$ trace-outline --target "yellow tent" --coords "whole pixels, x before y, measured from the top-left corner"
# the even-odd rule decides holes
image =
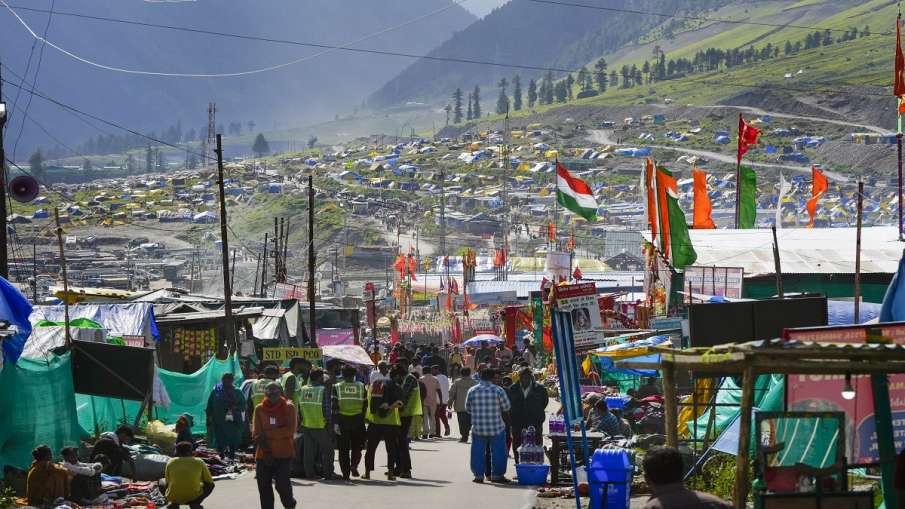
[[[545,158],[549,159],[553,159],[558,157],[559,155],[559,151],[554,149],[555,150],[549,150],[545,152]]]

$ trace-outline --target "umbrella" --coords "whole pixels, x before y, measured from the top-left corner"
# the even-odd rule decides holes
[[[492,334],[481,334],[467,340],[463,344],[466,346],[478,346],[483,342],[492,343],[496,344],[505,342],[504,339]]]

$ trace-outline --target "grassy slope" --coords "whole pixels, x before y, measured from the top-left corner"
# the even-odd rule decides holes
[[[806,0],[801,2],[773,2],[748,11],[749,20],[761,22],[801,24],[829,28],[870,27],[873,35],[844,43],[810,50],[717,72],[692,74],[685,78],[661,82],[648,86],[625,89],[612,89],[596,97],[573,101],[568,105],[609,105],[632,104],[669,97],[679,103],[702,105],[717,103],[753,87],[772,86],[792,94],[831,92],[840,84],[855,86],[888,86],[892,72],[894,36],[880,33],[894,29],[895,4],[887,0],[873,0],[857,5],[847,1],[841,11],[837,2],[832,14],[821,19],[815,19],[821,11],[815,9],[825,4]],[[668,58],[692,57],[696,51],[707,47],[732,48],[747,48],[754,40],[758,49],[769,42],[782,47],[786,40],[802,40],[810,30],[799,28],[781,28],[738,25],[686,44],[680,49],[667,52]],[[611,69],[618,69],[625,64],[641,67],[653,44],[621,53],[627,57],[608,61]],[[706,16],[743,19],[745,11],[736,5]],[[784,13],[809,7],[807,15],[794,18],[782,17]],[[558,108],[564,104],[535,105],[534,110],[540,112]],[[792,80],[783,79],[783,74],[804,69],[805,74]],[[529,116],[531,111],[511,112],[513,118]],[[699,24],[704,32],[713,32],[713,27]],[[687,38],[689,34],[685,33],[677,36]]]

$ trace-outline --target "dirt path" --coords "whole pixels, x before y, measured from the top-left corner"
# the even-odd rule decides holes
[[[716,152],[672,146],[658,145],[642,145],[653,149],[666,150],[703,157],[708,159],[731,164],[736,163],[736,158],[730,154],[721,154]],[[630,146],[624,143],[620,144],[615,142],[609,134],[613,131],[603,130],[589,130],[589,139],[596,144],[619,146]],[[811,167],[807,166],[787,165],[770,163],[752,162],[745,161],[745,166],[779,169],[786,169],[803,173],[811,173]],[[847,182],[848,178],[838,173],[828,171],[824,171],[825,175],[833,180],[841,182]]]
[[[825,123],[866,130],[879,134],[889,133],[889,129],[884,129],[880,127],[870,125],[853,123],[849,121],[824,118],[820,117],[806,116],[781,113],[771,112],[758,108],[743,106],[719,105],[708,106],[714,108],[731,109],[742,110],[759,116],[768,115],[777,118],[782,118],[803,120],[813,122]],[[801,101],[810,106],[841,116],[845,116],[844,115],[829,108],[805,101]]]

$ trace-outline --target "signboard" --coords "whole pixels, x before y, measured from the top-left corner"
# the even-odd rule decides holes
[[[856,394],[854,400],[844,400],[841,395],[844,385],[844,375],[788,375],[786,383],[788,411],[838,411],[846,413],[845,424],[848,463],[870,463],[880,460],[876,434],[871,379],[869,375],[853,375],[851,382]],[[905,322],[837,327],[815,327],[786,330],[783,335],[785,340],[844,343],[888,343],[905,344]],[[896,450],[901,450],[905,445],[905,374],[889,375],[888,385]]]
[[[497,328],[493,320],[489,319],[472,318],[468,321],[468,325],[473,329],[475,335],[482,334],[497,334]]]
[[[684,269],[684,291],[688,294],[692,293],[724,297],[734,299],[742,298],[744,270],[742,267],[711,267],[691,266]]]
[[[307,301],[306,288],[304,285],[295,285],[284,283],[276,283],[274,287],[274,292],[273,297],[280,300],[287,299],[295,299],[301,302]]]
[[[595,283],[584,283],[580,284],[555,287],[555,298],[557,310],[564,313],[569,313],[571,317],[572,333],[574,340],[574,348],[579,349],[585,349],[600,345],[607,341],[604,337]]]
[[[316,340],[318,346],[345,345],[351,345],[355,344],[355,331],[352,329],[343,329],[339,328],[333,329],[326,329],[316,329]]]
[[[277,361],[282,362],[297,357],[309,360],[315,360],[320,359],[323,355],[320,348],[296,348],[280,347],[278,348],[263,348],[263,356],[262,361]]]

